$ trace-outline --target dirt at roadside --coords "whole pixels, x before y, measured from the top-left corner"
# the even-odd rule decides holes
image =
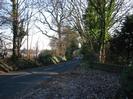
[[[0,71],[0,74],[6,73],[4,71]]]
[[[91,69],[87,71],[78,69],[70,72],[67,72],[57,75],[53,77],[53,80],[49,81],[43,81],[40,86],[36,88],[28,93],[22,96],[21,95],[21,99],[114,99],[117,89],[119,89],[120,86],[119,81],[119,75],[115,73],[110,73],[102,71],[97,70],[93,70]]]

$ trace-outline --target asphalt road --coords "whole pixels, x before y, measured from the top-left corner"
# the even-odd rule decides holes
[[[80,63],[79,60],[74,60],[72,61],[71,61],[63,63],[57,65],[53,65],[49,67],[48,68],[44,67],[35,68],[23,71],[7,73],[5,74],[1,74],[0,77],[0,99],[16,99],[15,96],[19,96],[20,94],[28,92],[30,89],[38,85],[43,81],[46,80],[51,80],[54,76],[52,75],[57,75],[58,73],[71,70],[75,68]]]

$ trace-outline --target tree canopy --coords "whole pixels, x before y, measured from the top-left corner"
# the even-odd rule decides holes
[[[116,32],[112,40],[111,41],[111,49],[112,53],[113,53],[117,56],[114,56],[118,59],[116,60],[124,61],[126,63],[130,62],[132,60],[133,56],[133,27],[132,29],[133,23],[133,15],[129,15],[129,17],[128,15],[122,25],[120,30],[116,30]],[[121,60],[119,59],[120,57],[121,59]]]

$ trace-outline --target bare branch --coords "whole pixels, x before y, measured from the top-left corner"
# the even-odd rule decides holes
[[[57,39],[59,39],[53,36],[48,35],[48,32],[45,30],[44,32],[40,27],[36,26],[39,30],[41,33],[50,38]]]

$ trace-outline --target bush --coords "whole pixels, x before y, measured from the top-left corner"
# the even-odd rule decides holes
[[[51,51],[45,50],[46,51],[42,51],[39,55],[38,58],[38,62],[42,63],[44,65],[56,64],[60,62],[59,59],[51,54]]]
[[[0,62],[0,71],[9,72],[9,71],[13,71],[13,67],[9,66],[7,66],[9,65],[1,61]]]
[[[63,62],[67,61],[66,57],[65,56],[63,57],[57,56],[57,60],[58,58],[59,62]]]
[[[31,68],[39,66],[39,64],[38,64],[33,60],[23,59],[19,59],[13,63],[15,66],[17,70],[28,69],[26,68]]]
[[[132,97],[133,97],[133,66],[129,67],[127,67],[122,73],[120,81],[122,88],[122,89],[128,97]],[[130,99],[131,98],[129,98],[129,99]]]
[[[55,64],[60,62],[60,61],[56,56],[52,56],[52,59]]]
[[[81,53],[83,55],[83,59],[86,61],[88,61],[90,63],[97,62],[98,60],[96,54],[92,49],[91,51],[89,47],[87,47],[89,46],[85,44],[82,46]]]

